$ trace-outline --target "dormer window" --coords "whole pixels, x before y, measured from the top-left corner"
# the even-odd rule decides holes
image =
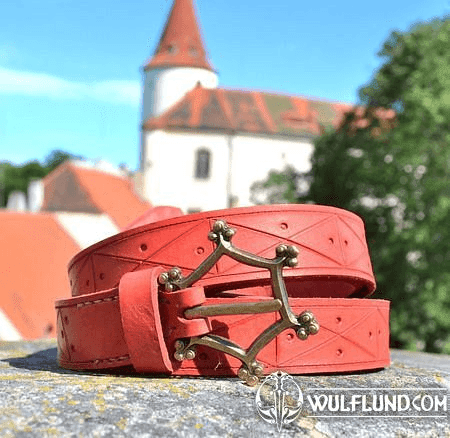
[[[191,57],[198,57],[198,51],[196,47],[192,46],[190,46],[189,49],[189,53]]]
[[[196,151],[195,170],[195,178],[200,179],[205,179],[209,178],[210,174],[210,168],[211,154],[209,150],[205,148],[201,148]]]
[[[174,55],[176,52],[176,46],[174,44],[170,44],[167,48],[167,52],[172,55]]]

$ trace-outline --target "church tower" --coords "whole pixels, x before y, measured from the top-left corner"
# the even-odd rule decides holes
[[[158,116],[168,109],[199,83],[204,88],[216,88],[218,84],[218,76],[209,62],[202,39],[192,0],[174,0],[171,11],[155,53],[148,63],[144,67],[143,122],[152,117]]]

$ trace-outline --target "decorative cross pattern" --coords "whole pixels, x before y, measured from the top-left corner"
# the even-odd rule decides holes
[[[228,339],[214,334],[208,334],[187,339],[180,339],[176,341],[174,358],[180,361],[187,359],[192,360],[195,356],[195,345],[204,345],[238,358],[243,364],[238,373],[239,377],[251,386],[255,385],[263,374],[263,365],[256,360],[257,354],[273,339],[284,330],[290,328],[295,328],[299,339],[305,340],[319,331],[319,325],[311,311],[305,311],[297,316],[292,312],[288,300],[288,296],[282,274],[283,267],[293,267],[297,265],[298,249],[294,246],[282,244],[276,248],[276,256],[273,260],[258,256],[234,247],[231,241],[237,230],[230,228],[224,220],[217,220],[207,238],[218,246],[188,277],[183,277],[179,268],[175,267],[161,274],[158,282],[169,292],[189,287],[205,275],[219,260],[224,255],[244,264],[268,269],[271,275],[274,300],[263,303],[246,303],[217,305],[213,308],[206,306],[201,306],[188,310],[197,316],[208,316],[213,311],[215,315],[261,313],[279,311],[281,318],[263,331],[246,350]]]

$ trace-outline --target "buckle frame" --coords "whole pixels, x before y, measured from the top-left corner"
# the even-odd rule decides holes
[[[281,319],[266,328],[252,343],[247,349],[242,349],[239,345],[228,339],[214,334],[206,334],[176,341],[174,357],[177,361],[192,360],[195,356],[195,345],[204,345],[235,357],[239,359],[243,364],[237,375],[249,385],[253,386],[257,384],[264,371],[263,365],[255,359],[257,354],[272,340],[283,331],[289,328],[295,328],[297,335],[301,340],[305,340],[319,331],[320,326],[312,312],[306,310],[299,315],[294,314],[289,304],[287,291],[282,273],[283,267],[293,267],[297,265],[299,251],[297,247],[291,245],[281,244],[276,249],[276,256],[272,259],[264,258],[240,249],[234,246],[231,241],[237,230],[228,227],[226,221],[220,219],[215,221],[212,229],[208,235],[208,239],[216,243],[217,247],[189,276],[183,277],[180,269],[175,267],[161,274],[158,279],[159,284],[165,288],[166,292],[170,292],[189,287],[205,275],[217,262],[224,255],[247,265],[265,268],[270,271],[274,300],[256,303],[223,304],[206,306],[198,306],[184,310],[184,316],[188,319],[218,315],[267,313],[279,311]]]

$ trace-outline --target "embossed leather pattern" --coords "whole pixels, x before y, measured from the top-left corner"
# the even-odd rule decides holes
[[[309,309],[320,324],[319,332],[305,340],[299,339],[292,327],[285,330],[258,352],[257,360],[264,365],[264,373],[280,369],[290,373],[338,372],[379,368],[389,366],[389,305],[388,301],[366,299],[376,289],[362,220],[350,212],[330,207],[307,205],[279,205],[234,209],[202,213],[179,217],[131,229],[96,244],[77,255],[68,266],[73,298],[58,301],[56,305],[58,326],[58,360],[61,366],[72,369],[90,369],[132,366],[139,372],[187,375],[236,375],[241,364],[237,358],[203,345],[197,345],[195,359],[179,361],[174,358],[176,340],[209,334],[231,339],[246,350],[260,333],[280,318],[279,312],[254,314],[220,315],[189,319],[184,316],[185,310],[196,307],[233,303],[263,302],[272,299],[271,279],[268,270],[244,264],[224,256],[192,287],[173,292],[164,292],[158,283],[158,275],[174,267],[179,267],[184,276],[191,274],[215,250],[215,243],[207,239],[215,220],[222,219],[237,231],[232,241],[235,247],[268,259],[274,258],[276,247],[281,244],[294,245],[299,249],[298,266],[282,268],[291,309],[296,315]]]

